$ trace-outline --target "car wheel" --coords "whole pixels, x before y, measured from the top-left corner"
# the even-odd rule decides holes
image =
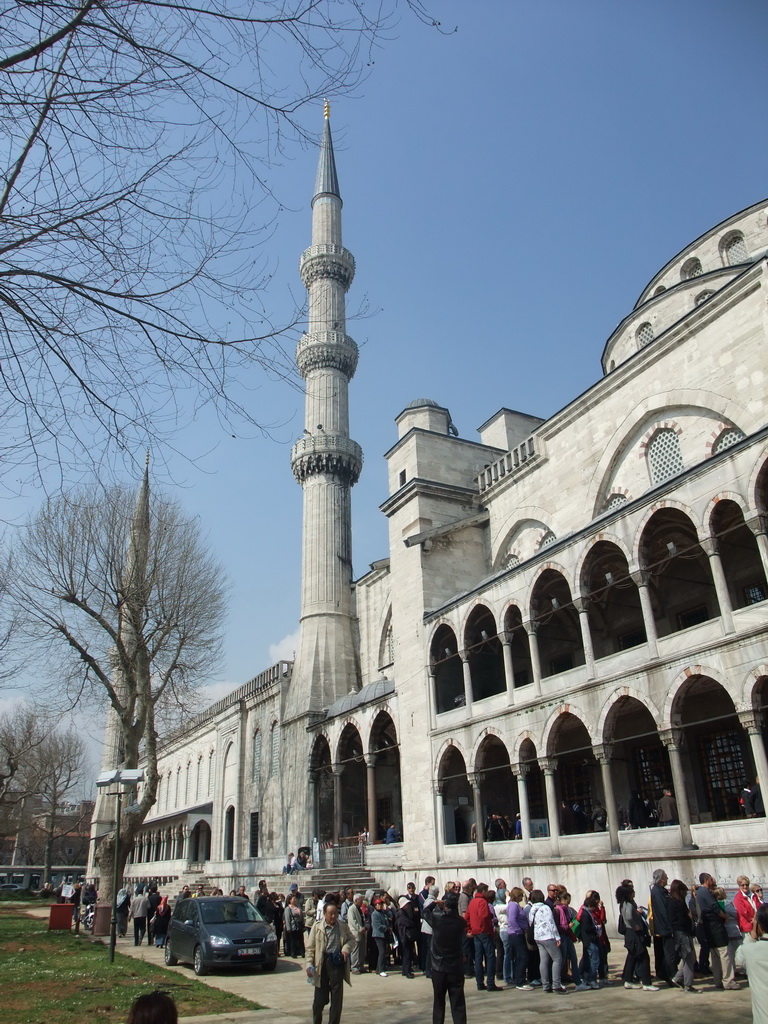
[[[178,959],[173,955],[170,942],[166,941],[164,952],[164,961],[167,966],[176,966],[178,963]]]
[[[195,947],[194,954],[194,959],[193,961],[195,974],[198,976],[205,976],[208,972],[208,968],[204,960],[201,947],[199,945]]]
[[[264,963],[262,966],[262,970],[266,972],[267,971],[274,971],[276,967],[276,961],[269,963]]]

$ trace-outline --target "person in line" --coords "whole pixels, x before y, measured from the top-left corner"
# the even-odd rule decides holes
[[[545,904],[543,891],[535,889],[530,894],[530,900],[528,910],[528,924],[533,927],[533,937],[539,953],[539,966],[543,991],[564,994],[566,991],[561,982],[562,955],[560,949],[561,942],[559,932],[550,907]]]
[[[380,897],[374,900],[374,908],[371,915],[371,935],[376,945],[378,952],[376,972],[381,978],[387,978],[388,945],[387,940],[390,929],[389,924],[389,919],[386,912],[384,900]]]
[[[726,918],[724,910],[720,907],[714,894],[717,887],[715,879],[709,873],[703,872],[698,876],[700,884],[696,894],[700,921],[703,931],[710,948],[712,975],[716,988],[737,988],[738,986],[729,970],[729,963],[727,955],[728,938],[725,924]]]
[[[688,887],[680,880],[675,878],[669,885],[669,894],[668,911],[675,953],[680,965],[671,980],[688,992],[698,992],[693,983],[696,958],[693,947],[694,926],[687,904]]]
[[[514,984],[517,989],[523,991],[531,991],[533,987],[525,981],[528,964],[529,954],[525,938],[525,933],[528,926],[527,916],[522,903],[524,896],[523,890],[516,886],[510,890],[508,902],[506,906],[507,915],[507,930],[504,942],[505,955],[504,960],[504,980],[507,985]]]
[[[158,948],[162,948],[166,945],[167,936],[171,915],[171,909],[169,905],[167,896],[163,896],[154,916],[154,928],[153,932],[154,938],[154,945]]]
[[[631,880],[625,879],[616,891],[616,898],[619,908],[618,932],[624,937],[624,943],[627,953],[622,974],[625,989],[641,989],[645,991],[659,991],[659,988],[652,983],[648,947],[651,941],[646,921],[637,908],[634,886]],[[633,982],[636,975],[640,983]]]
[[[356,974],[362,973],[365,969],[367,950],[367,929],[363,893],[354,893],[353,902],[349,909],[347,917],[347,923],[356,941],[356,947],[352,954],[351,973]]]
[[[464,915],[474,942],[475,968],[475,978],[478,990],[493,992],[503,990],[495,984],[496,958],[494,938],[494,919],[490,910],[488,896],[489,889],[487,883],[479,883]],[[484,980],[483,961],[485,959],[485,976],[487,980]]]
[[[323,920],[314,923],[306,947],[306,973],[314,988],[312,1012],[313,1024],[322,1024],[323,1009],[330,1002],[328,1024],[339,1024],[342,1012],[344,984],[350,984],[350,955],[355,945],[355,941],[347,925],[338,919],[338,906],[333,903],[325,903]]]
[[[433,989],[433,1001],[432,1024],[444,1024],[446,995],[449,1000],[453,1024],[466,1024],[467,1019],[464,989],[464,960],[463,947],[466,925],[458,910],[458,896],[452,892],[446,895],[444,899],[425,903],[423,909],[423,920],[432,930],[430,949],[430,972]]]
[[[144,893],[143,889],[139,888],[138,892],[131,904],[129,914],[129,920],[132,919],[134,923],[134,945],[138,946],[142,943],[146,930],[148,906],[148,897]]]
[[[131,899],[130,891],[123,887],[118,892],[116,901],[117,933],[118,937],[125,937],[127,933],[127,929]]]

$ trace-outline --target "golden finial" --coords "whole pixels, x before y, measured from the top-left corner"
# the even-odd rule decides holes
[[[327,98],[324,101],[324,116],[327,121],[330,117],[330,103]]]

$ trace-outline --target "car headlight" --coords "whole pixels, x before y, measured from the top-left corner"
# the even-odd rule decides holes
[[[210,945],[216,947],[227,946],[231,944],[229,939],[223,936],[215,935],[211,935],[209,938]]]

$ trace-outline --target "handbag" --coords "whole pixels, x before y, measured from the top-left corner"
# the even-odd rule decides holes
[[[581,932],[581,922],[575,917],[570,921],[569,926],[570,934],[574,940],[578,940]]]

